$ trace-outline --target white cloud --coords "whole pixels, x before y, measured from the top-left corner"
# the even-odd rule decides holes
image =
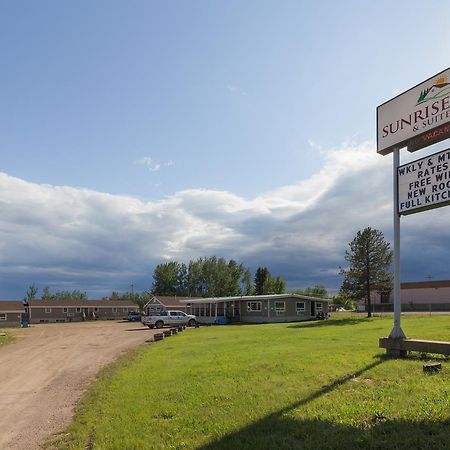
[[[304,287],[314,283],[323,283],[330,287],[338,286],[337,268],[344,263],[343,257],[347,244],[359,229],[370,226],[381,229],[390,239],[392,226],[392,158],[377,156],[373,143],[367,143],[351,144],[326,152],[324,165],[318,173],[293,185],[283,186],[248,200],[232,192],[197,189],[185,190],[156,202],[144,202],[134,198],[62,186],[38,185],[0,173],[0,298],[19,290],[25,291],[28,283],[49,284],[63,288],[71,287],[101,293],[115,289],[127,289],[131,281],[149,288],[154,264],[172,259],[187,261],[201,256],[217,255],[237,259],[254,268],[266,264],[272,272],[286,277],[291,287]],[[448,247],[442,244],[450,241],[450,232],[446,231],[450,212],[445,209],[409,217],[402,224],[406,278],[413,279],[423,271],[438,278],[450,276],[438,265],[448,257]]]
[[[146,167],[151,172],[155,172],[159,171],[162,167],[170,167],[174,165],[173,161],[163,162],[164,163],[155,162],[151,156],[144,156],[144,157],[138,160],[134,161],[134,164],[138,165],[142,165]]]

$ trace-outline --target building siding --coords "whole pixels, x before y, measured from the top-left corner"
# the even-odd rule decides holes
[[[2,318],[4,314],[6,318],[6,320],[0,320],[0,328],[7,327],[17,327],[21,326],[22,314],[23,313],[11,312],[0,312],[2,316]]]
[[[50,305],[47,303],[43,305],[36,304],[37,301],[29,305],[30,313],[30,323],[34,323],[75,322],[86,320],[121,320],[126,319],[129,311],[139,311],[138,305],[123,304],[119,306],[105,306],[99,303],[98,307],[92,304],[94,301],[90,301],[88,306],[82,302],[77,306],[69,306],[59,305],[56,300]],[[46,308],[50,308],[50,312],[46,312]],[[68,310],[65,312],[64,308]],[[78,307],[80,310],[76,311]]]
[[[251,312],[247,311],[247,301],[242,301],[240,310],[242,322],[255,323],[264,323],[273,322],[277,323],[286,322],[291,322],[307,320],[314,318],[316,314],[311,315],[311,301],[294,298],[288,298],[284,299],[276,299],[262,300],[262,312]],[[296,305],[297,302],[301,302],[305,303],[305,310],[304,314],[297,314]],[[284,302],[285,311],[276,313],[275,302]],[[321,303],[323,312],[328,314],[328,302],[325,301],[321,302],[315,301],[314,304]]]

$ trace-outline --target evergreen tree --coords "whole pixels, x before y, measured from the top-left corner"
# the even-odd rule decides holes
[[[261,295],[265,293],[264,290],[264,284],[266,284],[266,290],[268,286],[268,284],[266,280],[269,276],[270,278],[270,273],[267,267],[258,267],[257,272],[256,270],[254,281],[254,285],[255,295]]]
[[[283,278],[279,276],[278,276],[274,278],[273,283],[273,293],[276,294],[284,294],[286,290],[286,284]]]
[[[245,269],[241,280],[242,286],[241,291],[242,289],[243,294],[247,296],[250,295],[254,295],[254,287],[252,283],[252,277],[251,273],[249,269]]]
[[[353,241],[349,243],[350,249],[346,251],[345,258],[349,265],[349,270],[341,269],[340,273],[344,278],[341,288],[341,294],[347,297],[353,298],[357,300],[365,298],[368,309],[368,317],[371,317],[371,291],[392,290],[392,275],[389,269],[391,264],[393,253],[390,249],[390,245],[384,239],[383,232],[368,227],[363,230],[358,232]]]

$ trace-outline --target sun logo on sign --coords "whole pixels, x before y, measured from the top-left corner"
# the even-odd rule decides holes
[[[439,76],[431,87],[422,90],[417,101],[416,106],[422,103],[432,100],[438,99],[450,93],[450,87],[446,76]]]

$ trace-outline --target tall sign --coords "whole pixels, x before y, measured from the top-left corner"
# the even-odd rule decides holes
[[[404,165],[400,167],[400,148],[405,147],[411,152],[421,149],[450,137],[450,68],[423,82],[381,105],[377,109],[377,152],[383,155],[393,153],[393,193],[394,207],[393,211],[394,245],[394,326],[389,336],[389,338],[401,339],[406,337],[400,325],[401,313],[400,288],[400,216],[450,204],[450,149]]]
[[[383,155],[391,153],[393,149],[407,146],[409,151],[415,151],[450,137],[450,67],[423,82],[381,105],[377,109],[377,152]]]

